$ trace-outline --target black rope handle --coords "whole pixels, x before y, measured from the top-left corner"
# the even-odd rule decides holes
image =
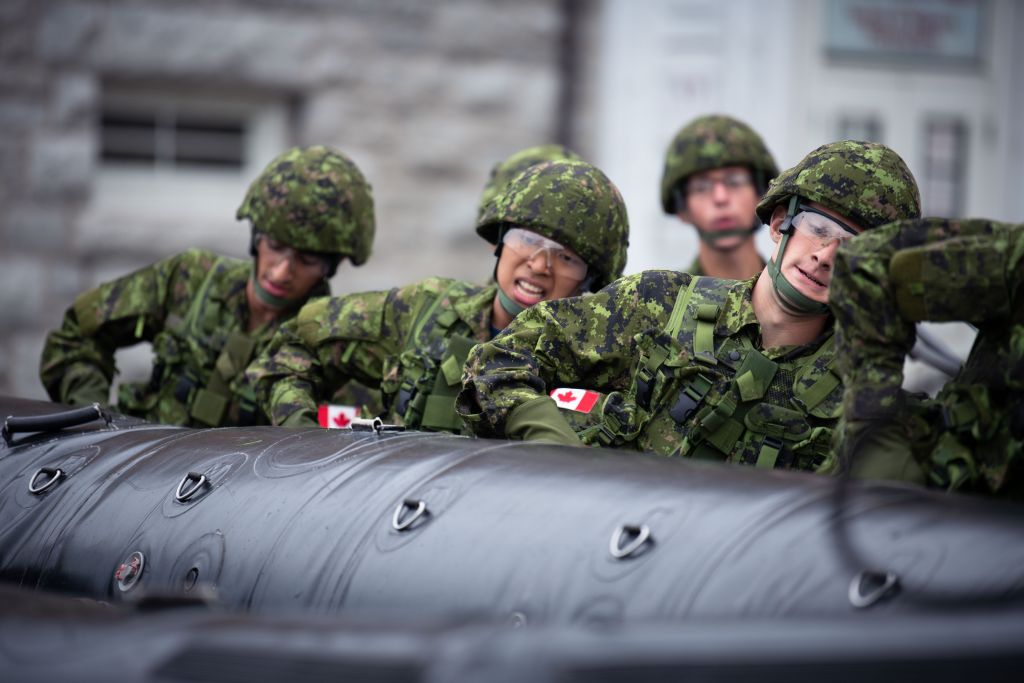
[[[2,437],[6,444],[10,447],[13,434],[21,432],[51,432],[101,419],[109,426],[113,417],[97,403],[93,405],[46,415],[25,417],[9,416],[5,419],[2,429]]]

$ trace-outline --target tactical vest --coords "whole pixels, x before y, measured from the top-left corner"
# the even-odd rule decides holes
[[[462,371],[470,351],[478,342],[468,335],[473,333],[452,308],[442,305],[451,289],[451,285],[421,309],[404,341],[399,358],[388,361],[381,387],[387,414],[399,418],[407,428],[462,433],[464,426],[455,409],[455,400],[461,388]]]
[[[911,444],[915,457],[927,474],[931,485],[947,489],[994,493],[1004,498],[1024,500],[1024,378],[1019,369],[1024,368],[1024,346],[1012,344],[1013,339],[1024,339],[1024,325],[1009,325],[1001,335],[989,330],[982,331],[963,370],[958,377],[946,384],[936,397],[920,399],[911,403],[909,411]]]
[[[149,383],[122,384],[118,393],[118,408],[127,413],[162,422],[216,427],[228,424],[255,424],[258,416],[254,391],[243,386],[236,387],[238,393],[232,390],[232,382],[243,374],[256,349],[256,340],[239,330],[225,331],[223,322],[230,317],[223,312],[223,302],[212,294],[235,263],[232,259],[218,257],[202,282],[184,317],[171,313],[165,319],[163,328],[153,339],[154,364]],[[137,337],[145,321],[140,314]]]
[[[584,428],[579,435],[587,443],[611,446],[628,445],[665,454],[744,463],[766,468],[816,469],[830,458],[832,429],[841,412],[841,385],[833,366],[831,335],[812,354],[778,362],[765,358],[746,333],[716,339],[715,328],[720,306],[706,302],[723,300],[733,281],[693,276],[688,287],[679,292],[665,330],[650,330],[634,337],[640,351],[628,392],[614,392],[603,398],[596,423]]]

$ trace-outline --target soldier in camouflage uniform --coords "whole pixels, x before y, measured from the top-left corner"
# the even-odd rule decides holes
[[[121,385],[116,406],[120,411],[160,423],[213,427],[258,421],[254,394],[242,381],[244,368],[284,321],[292,317],[309,296],[329,294],[328,282],[344,257],[361,266],[370,254],[374,233],[374,217],[371,188],[353,162],[332,149],[320,146],[292,149],[273,160],[249,188],[236,217],[252,221],[251,261],[232,259],[194,248],[81,294],[66,313],[61,328],[50,333],[43,349],[40,372],[43,383],[52,400],[73,404],[107,403],[115,368],[114,350],[143,341],[153,342],[154,364],[149,383]]]
[[[844,245],[837,256],[830,301],[836,316],[838,367],[845,384],[844,427],[838,451],[856,477],[910,480],[952,490],[974,491],[1024,501],[1024,237],[1024,225],[1010,225],[984,220],[929,219],[894,223]],[[964,321],[977,325],[979,334],[963,370],[932,399],[910,396],[901,391],[904,357],[914,343],[915,321]]]
[[[305,306],[294,322],[283,326],[265,353],[247,370],[250,381],[257,386],[260,402],[275,424],[310,425],[316,422],[319,402],[351,378],[382,388],[386,405],[385,420],[418,429],[460,432],[463,425],[454,411],[454,398],[460,387],[463,362],[471,347],[496,335],[522,310],[543,301],[574,295],[602,287],[623,273],[628,242],[628,222],[623,202],[617,189],[600,170],[581,160],[543,162],[528,168],[492,197],[478,222],[477,233],[496,246],[497,263],[494,283],[485,286],[438,277],[388,291],[317,300]]]
[[[718,278],[744,279],[758,275],[766,264],[754,246],[753,235],[762,225],[755,213],[757,203],[778,171],[775,161],[758,134],[742,122],[724,115],[706,115],[693,120],[678,132],[667,150],[661,185],[661,201],[664,211],[695,227],[700,239],[697,258],[686,272],[695,275],[706,275]]]
[[[859,231],[920,214],[917,185],[905,164],[892,150],[878,144],[847,141],[821,146],[775,179],[757,209],[778,245],[773,261],[756,277],[745,281],[722,280],[669,271],[651,271],[623,278],[590,297],[543,303],[522,314],[503,336],[475,348],[466,365],[464,388],[456,403],[460,414],[478,435],[636,448],[661,453],[784,468],[814,469],[827,463],[831,450],[831,432],[839,416],[843,389],[834,372],[832,321],[827,308],[828,284],[837,245]],[[601,394],[584,417],[558,406],[571,406],[582,388]]]

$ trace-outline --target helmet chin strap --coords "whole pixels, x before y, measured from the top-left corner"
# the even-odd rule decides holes
[[[706,231],[697,229],[700,240],[712,248],[719,249],[717,244],[721,241],[730,238],[739,236],[748,239],[761,227],[760,221],[756,218],[754,224],[746,228],[735,228],[719,231]],[[738,244],[733,247],[726,249],[720,249],[722,251],[731,251],[741,245]]]
[[[786,247],[793,230],[792,224],[799,198],[795,196],[791,198],[786,218],[780,229],[782,237],[776,257],[770,259],[767,266],[775,294],[782,307],[792,313],[800,315],[820,315],[829,313],[829,308],[827,304],[815,301],[799,291],[786,278],[781,271],[780,265],[783,260]]]
[[[526,308],[507,295],[499,285],[498,287],[497,296],[501,307],[514,318],[521,312],[525,310]]]
[[[256,275],[256,265],[254,260],[250,278],[252,282],[254,291],[259,299],[265,304],[276,309],[288,309],[297,306],[303,302],[304,298],[287,298],[275,296],[261,286]]]

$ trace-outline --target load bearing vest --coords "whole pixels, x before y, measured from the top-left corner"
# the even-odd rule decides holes
[[[447,299],[451,285],[423,306],[406,338],[400,355],[397,382],[385,381],[382,385],[385,403],[407,428],[457,432],[462,431],[462,422],[455,409],[455,400],[461,388],[462,371],[470,351],[477,342],[469,336],[456,332],[456,324],[460,319],[454,309],[440,305]]]
[[[666,454],[721,460],[733,460],[766,468],[813,468],[822,465],[829,456],[833,421],[840,415],[839,379],[834,370],[833,337],[829,336],[810,354],[777,362],[763,356],[748,333],[715,339],[715,326],[721,311],[716,301],[722,301],[735,282],[704,277],[692,277],[688,286],[679,292],[666,327],[637,335],[639,355],[629,391],[606,396],[598,423],[579,432],[585,443],[616,446],[642,440],[641,446]]]
[[[233,330],[224,337],[222,330],[217,329],[223,322],[221,314],[222,305],[212,293],[218,279],[223,277],[235,262],[231,259],[218,257],[206,275],[184,317],[169,315],[153,342],[155,361],[150,381],[146,384],[123,385],[119,394],[119,406],[133,412],[148,412],[165,392],[162,387],[171,387],[170,394],[185,407],[189,418],[199,424],[213,427],[222,425],[233,402],[238,402],[242,421],[251,421],[256,409],[255,395],[236,395],[231,386],[233,381],[243,374],[256,349],[256,339],[238,330]],[[141,315],[137,328],[140,332],[145,320]]]

